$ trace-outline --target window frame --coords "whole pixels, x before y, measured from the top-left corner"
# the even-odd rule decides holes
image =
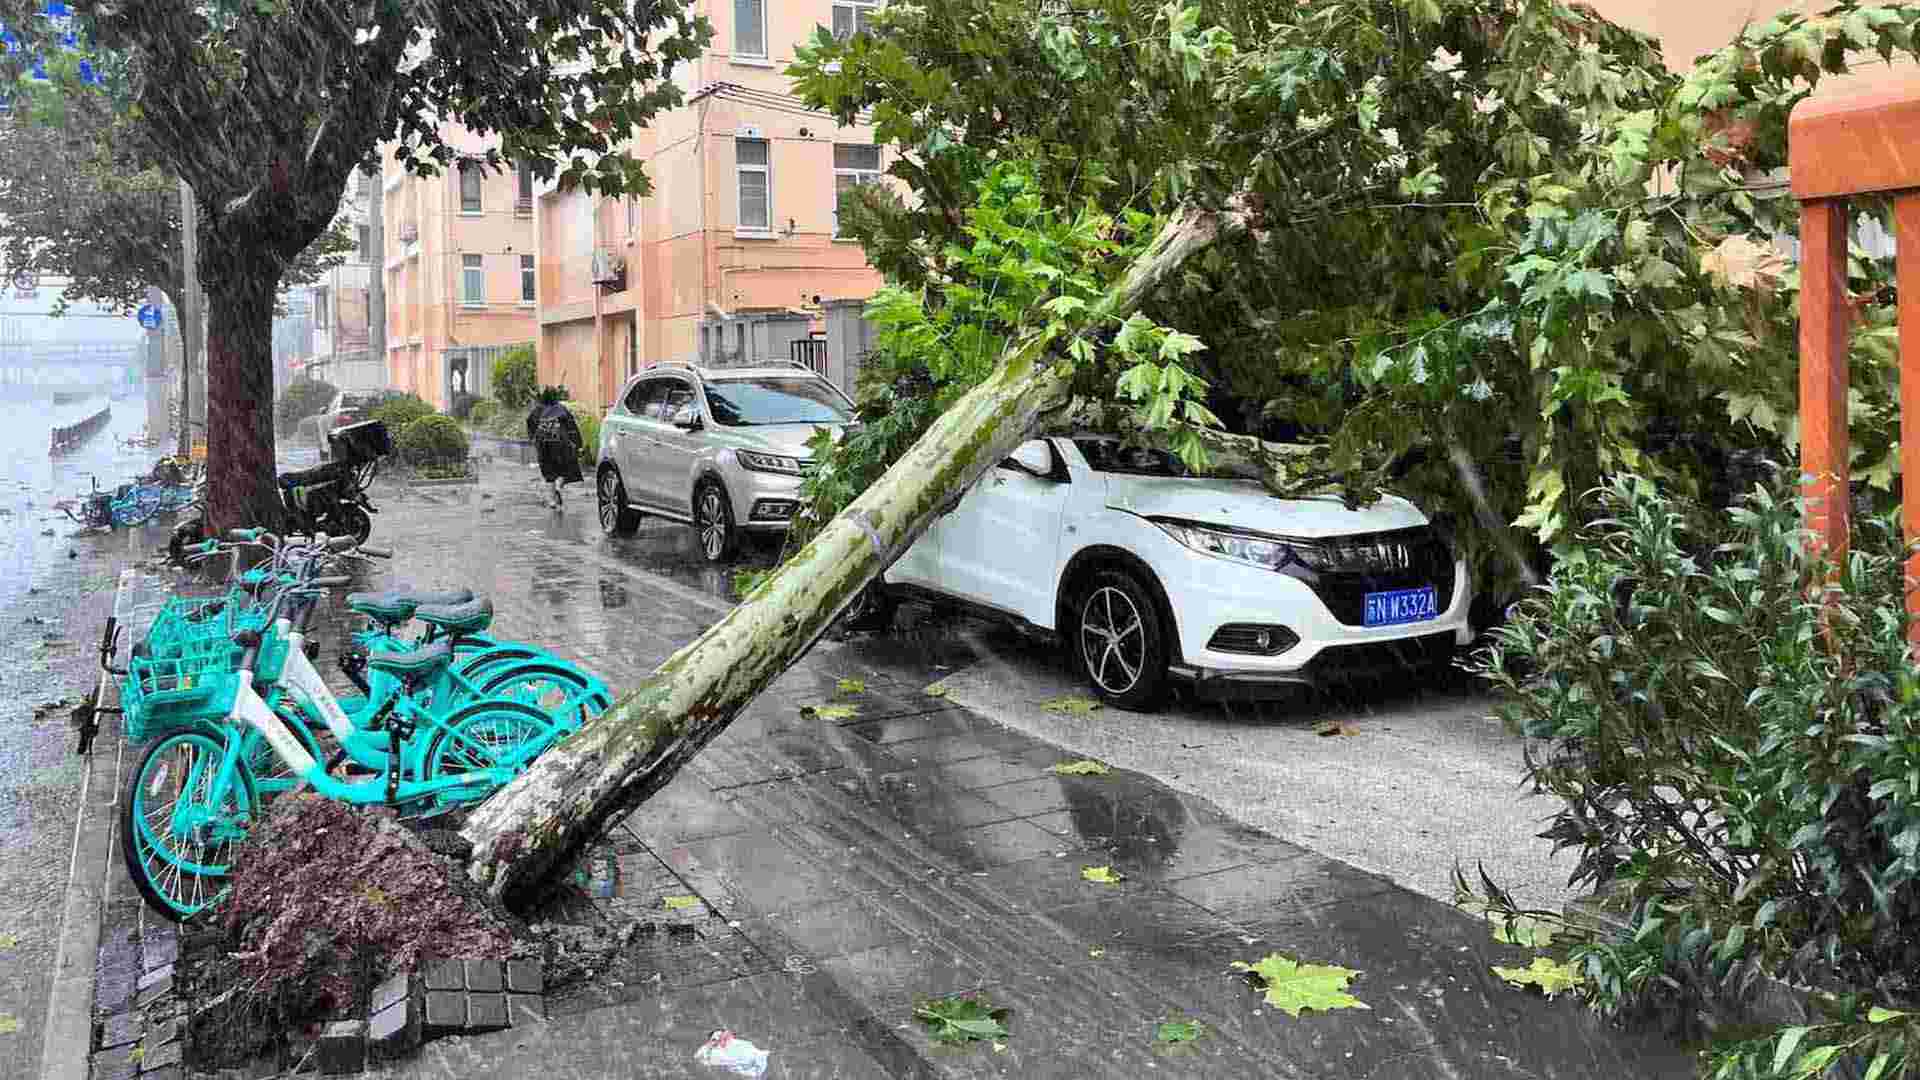
[[[315,329],[320,330],[327,330],[330,324],[328,299],[330,290],[325,286],[315,286],[312,291],[312,322]]]
[[[848,9],[853,30],[843,37],[830,23],[828,28],[829,34],[837,40],[844,41],[862,32],[861,22],[863,15],[869,19],[882,5],[883,0],[833,0],[829,18],[837,18],[840,9]]]
[[[757,61],[763,63],[771,61],[768,8],[767,0],[734,0],[732,49],[730,56],[736,60]],[[754,52],[742,49],[741,30],[745,24],[740,15],[741,6],[745,3],[753,3],[758,9],[758,31],[760,51]]]
[[[462,308],[482,308],[487,307],[484,254],[462,252],[461,257],[461,285],[459,303]],[[478,293],[476,298],[470,286],[476,279],[478,283]]]
[[[831,212],[832,240],[851,239],[841,232],[838,211],[838,206],[841,195],[839,180],[842,176],[853,178],[856,186],[867,183],[879,183],[884,173],[884,151],[878,144],[834,143],[836,155],[840,147],[845,146],[850,148],[869,149],[874,152],[875,168],[871,170],[841,168],[836,159],[834,165],[833,206]]]
[[[459,202],[459,215],[464,216],[476,216],[484,213],[484,171],[480,163],[470,159],[460,161],[456,171],[456,191]],[[474,179],[474,189],[473,208],[469,209],[466,189],[467,178],[470,174]]]
[[[365,263],[370,263],[376,261],[372,246],[371,226],[367,224],[356,224],[355,229],[355,234],[357,261]]]
[[[771,179],[771,140],[763,138],[750,139],[735,137],[736,161],[736,233],[751,236],[772,236],[774,219],[773,190]],[[764,192],[765,222],[760,225],[751,225],[746,222],[744,212],[745,204],[743,178],[748,171],[761,175]],[[765,160],[763,164],[742,164],[739,150],[742,143],[754,143],[765,149]]]
[[[516,216],[530,217],[532,213],[534,180],[531,160],[521,159],[516,162],[516,184],[514,209]]]
[[[521,292],[520,303],[527,306],[535,305],[537,301],[537,265],[534,255],[522,253],[519,262]]]

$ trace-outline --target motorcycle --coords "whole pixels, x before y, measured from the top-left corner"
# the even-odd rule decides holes
[[[369,421],[336,429],[328,434],[330,461],[314,468],[279,475],[276,481],[286,519],[284,532],[338,536],[349,535],[364,543],[372,531],[371,515],[379,512],[371,503],[366,493],[378,471],[380,460],[391,453],[391,444],[384,422]],[[182,561],[185,547],[211,536],[203,517],[183,523],[172,535],[168,550],[175,561]]]

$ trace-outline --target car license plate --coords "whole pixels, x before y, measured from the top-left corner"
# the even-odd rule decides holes
[[[1433,619],[1438,616],[1436,588],[1432,585],[1415,588],[1369,593],[1365,595],[1363,624],[1368,627],[1400,625]]]

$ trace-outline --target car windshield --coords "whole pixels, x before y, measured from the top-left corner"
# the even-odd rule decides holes
[[[1170,477],[1188,477],[1193,475],[1177,456],[1167,451],[1156,448],[1126,446],[1116,439],[1089,439],[1075,439],[1075,444],[1094,471],[1136,475]]]
[[[847,422],[852,418],[844,400],[831,385],[818,378],[800,377],[759,376],[750,378],[716,379],[706,381],[706,394],[716,422],[728,426],[788,424],[834,424]]]

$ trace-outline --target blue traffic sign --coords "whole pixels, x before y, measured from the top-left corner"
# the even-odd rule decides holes
[[[137,318],[140,325],[145,328],[151,330],[159,329],[162,322],[162,313],[159,307],[151,304],[145,304],[138,309]]]

